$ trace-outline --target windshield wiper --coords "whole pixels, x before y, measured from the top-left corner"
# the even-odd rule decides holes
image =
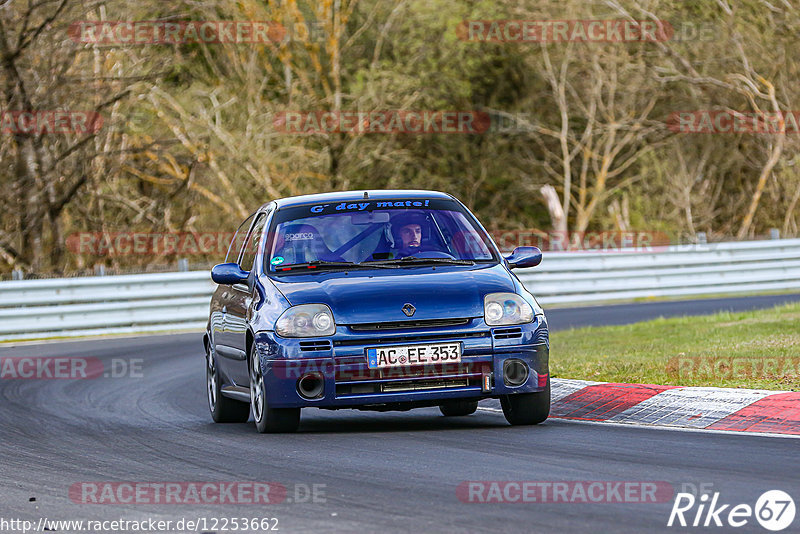
[[[392,265],[383,265],[365,264],[343,261],[334,261],[316,260],[310,262],[278,266],[274,267],[276,272],[284,272],[303,269],[304,270],[311,270],[321,268],[342,268],[346,269],[351,268],[371,268],[375,267],[380,268],[392,268]]]
[[[366,262],[370,265],[395,266],[407,264],[425,264],[432,263],[458,265],[473,265],[476,263],[471,260],[465,260],[446,258],[425,258],[419,257],[407,256],[402,258],[397,259],[373,262]]]

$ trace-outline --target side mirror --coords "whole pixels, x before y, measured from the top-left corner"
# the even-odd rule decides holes
[[[512,254],[505,258],[511,269],[520,268],[534,267],[540,264],[542,259],[542,251],[537,247],[526,246],[514,248]]]
[[[225,285],[231,285],[246,282],[250,272],[242,270],[237,263],[222,263],[214,266],[211,271],[211,278],[215,283]]]

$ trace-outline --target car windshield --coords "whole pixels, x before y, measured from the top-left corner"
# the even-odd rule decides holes
[[[285,208],[276,212],[272,225],[265,264],[273,272],[291,271],[295,268],[332,268],[412,265],[418,263],[465,263],[498,261],[486,234],[460,204],[447,199],[381,200],[364,199],[359,201],[341,202]]]

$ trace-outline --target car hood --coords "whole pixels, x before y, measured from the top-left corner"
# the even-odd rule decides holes
[[[363,271],[359,270],[286,275],[279,277],[271,277],[272,281],[292,305],[315,303],[324,303],[331,307],[337,324],[343,325],[382,322],[477,317],[484,316],[483,299],[486,294],[494,292],[514,292],[514,284],[508,271],[501,264],[489,265],[477,264],[473,266],[406,267],[393,269]],[[411,318],[403,313],[403,306],[408,303],[417,309]]]

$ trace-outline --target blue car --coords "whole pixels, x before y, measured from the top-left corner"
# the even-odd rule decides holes
[[[388,411],[438,406],[444,416],[466,416],[475,412],[480,399],[499,398],[506,420],[513,425],[532,425],[546,420],[550,409],[549,334],[543,310],[510,269],[539,265],[542,255],[537,247],[520,247],[505,258],[475,216],[455,197],[438,191],[384,190],[318,194],[281,199],[266,203],[239,226],[224,263],[214,266],[210,275],[218,285],[212,297],[205,339],[208,403],[215,423],[247,422],[251,411],[259,432],[291,432],[298,429],[302,407]]]

